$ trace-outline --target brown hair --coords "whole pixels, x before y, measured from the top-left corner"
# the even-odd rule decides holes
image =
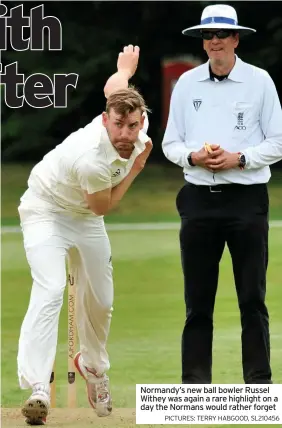
[[[143,97],[138,90],[131,86],[126,89],[123,89],[115,91],[108,97],[106,105],[106,112],[109,113],[110,109],[114,109],[115,112],[123,117],[127,116],[128,114],[133,112],[137,109],[140,109],[141,113],[149,110],[146,105]]]

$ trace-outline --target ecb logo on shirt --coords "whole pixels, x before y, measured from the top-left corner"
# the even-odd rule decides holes
[[[235,129],[242,130],[246,130],[246,126],[244,126],[244,114],[245,113],[242,112],[238,113],[237,118],[237,126],[236,124]]]
[[[193,102],[194,107],[196,111],[198,111],[201,105],[202,101],[201,99],[194,99]]]

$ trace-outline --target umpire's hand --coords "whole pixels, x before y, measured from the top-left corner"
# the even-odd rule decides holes
[[[205,147],[201,148],[198,152],[193,152],[191,156],[193,164],[197,166],[201,167],[213,172],[212,165],[214,164],[210,162],[222,155],[224,151],[219,145],[212,145],[209,147],[213,150],[210,152],[208,152]]]

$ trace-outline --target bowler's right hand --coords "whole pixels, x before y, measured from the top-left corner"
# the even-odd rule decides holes
[[[147,160],[150,154],[153,147],[152,141],[150,140],[145,143],[145,150],[137,156],[133,164],[131,172],[139,174],[144,168]]]

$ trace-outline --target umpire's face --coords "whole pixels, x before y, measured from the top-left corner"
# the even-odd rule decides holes
[[[239,43],[239,34],[231,31],[223,30],[208,30],[202,31],[203,47],[207,54],[210,60],[211,64],[219,65],[223,65],[229,62],[234,56],[234,52],[237,47]]]

